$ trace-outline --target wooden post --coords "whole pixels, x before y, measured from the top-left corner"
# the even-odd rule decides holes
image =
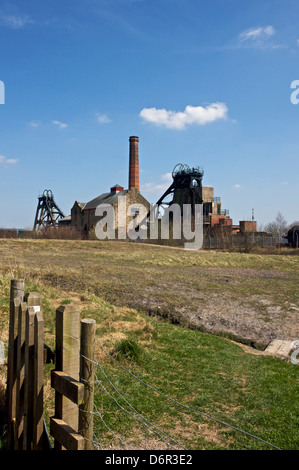
[[[43,434],[44,430],[43,413],[43,384],[44,362],[44,323],[42,314],[37,312],[34,319],[34,381],[33,410],[33,450],[43,450]]]
[[[34,364],[34,322],[35,312],[33,307],[28,307],[26,314],[25,341],[25,360],[24,403],[24,421],[23,444],[23,450],[31,450],[33,422],[33,380],[34,374],[33,375]]]
[[[51,434],[57,437],[62,444],[63,448],[70,450],[84,450],[84,439],[76,432],[75,432],[73,428],[66,424],[63,420],[56,418],[51,418],[50,423],[50,428]]]
[[[7,382],[7,412],[8,434],[8,449],[13,449],[14,437],[13,438],[14,430],[14,424],[16,421],[16,397],[17,375],[16,369],[17,347],[17,338],[18,328],[17,323],[19,307],[24,297],[24,279],[17,279],[15,280],[11,280],[10,301],[9,337],[8,352]]]
[[[33,441],[33,413],[34,391],[34,319],[37,312],[40,312],[41,308],[41,295],[35,292],[26,294],[24,299],[27,304],[25,336],[25,366],[24,411],[24,422],[23,445],[23,450],[31,450]]]
[[[74,379],[79,381],[79,359],[80,337],[80,315],[78,310],[72,305],[60,306],[56,311],[56,370],[64,372]],[[78,406],[68,398],[57,391],[55,393],[55,419],[63,420],[67,425],[77,432],[78,430]],[[62,450],[62,445],[55,439],[54,446],[54,450]]]
[[[27,302],[22,302],[19,308],[18,321],[18,328],[17,351],[17,378],[16,401],[16,415],[17,437],[16,441],[14,443],[14,447],[16,450],[23,449],[23,442],[24,420],[24,392],[25,370],[25,326],[27,306]]]
[[[56,449],[58,448],[58,444],[69,450],[84,450],[85,441],[83,437],[63,420],[55,417],[50,417],[50,431],[56,442],[57,440]],[[51,376],[51,385],[57,393],[70,400],[77,405],[76,408],[76,414],[78,417],[78,405],[83,402],[84,394],[84,385],[63,372],[59,371],[52,371]]]
[[[82,403],[79,408],[79,433],[82,434],[85,439],[85,450],[92,450],[93,426],[93,417],[94,395],[94,362],[93,364],[94,356],[94,344],[96,328],[96,324],[95,320],[87,319],[83,319],[81,322],[81,340],[80,363],[80,380],[84,385],[84,398]]]
[[[21,301],[23,301],[24,296],[24,292],[25,286],[24,279],[14,279],[16,280],[11,280],[10,300],[11,301],[15,300],[13,299],[18,299]]]

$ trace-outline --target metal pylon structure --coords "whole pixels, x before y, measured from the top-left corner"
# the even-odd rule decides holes
[[[43,195],[38,198],[38,204],[34,224],[33,230],[36,231],[53,227],[57,227],[59,219],[64,218],[64,215],[60,209],[55,202],[53,194],[51,190],[44,190]]]
[[[183,204],[190,204],[193,212],[195,204],[202,204],[202,180],[204,172],[201,167],[191,168],[185,164],[177,164],[172,171],[173,182],[159,199],[156,204],[159,212],[161,208],[169,207],[173,204],[179,204],[183,210]]]

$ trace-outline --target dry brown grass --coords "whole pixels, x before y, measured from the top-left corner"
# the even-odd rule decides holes
[[[3,262],[0,267],[0,274],[10,277],[21,277],[53,288],[60,295],[55,300],[57,305],[67,295],[83,309],[85,299],[91,294],[103,299],[118,308],[140,309],[152,315],[163,317],[168,321],[226,336],[263,350],[275,338],[293,340],[298,339],[298,289],[299,271],[298,256],[293,254],[297,251],[282,250],[277,255],[209,251],[191,252],[181,249],[129,243],[70,240],[0,240],[0,255]]]
[[[254,421],[258,412],[268,418],[268,400],[260,398],[269,391],[268,382],[262,391],[258,391],[260,380],[254,378],[264,358],[256,355],[245,355],[242,349],[233,344],[234,340],[249,344],[241,347],[246,351],[254,351],[250,346],[251,342],[266,344],[274,335],[280,338],[298,338],[295,327],[298,317],[298,256],[207,252],[190,253],[184,250],[126,243],[38,240],[0,240],[0,285],[1,339],[7,339],[9,283],[11,278],[21,277],[25,279],[27,290],[36,290],[42,294],[45,323],[45,341],[50,347],[54,346],[55,309],[62,304],[72,303],[78,307],[82,317],[96,318],[97,324],[97,336],[110,354],[115,355],[118,341],[134,338],[144,351],[143,367],[138,366],[138,371],[147,383],[152,383],[159,389],[165,385],[168,394],[219,417],[247,428],[247,414]],[[166,405],[153,393],[158,402],[153,401],[148,411],[156,424],[161,426],[180,442],[180,437],[191,444],[192,448],[226,448],[235,442],[232,433],[203,419],[178,418],[179,413],[166,416]],[[128,397],[139,400],[135,406],[147,408],[150,394],[140,393],[139,384],[130,387],[124,376],[117,375],[111,360],[107,358],[100,345],[96,343],[96,358],[116,380],[120,380]],[[135,432],[132,425],[128,440],[136,449],[166,449],[165,445],[153,436]],[[46,414],[52,416],[54,412],[53,392],[46,373],[45,388]],[[182,328],[173,327],[167,323],[180,323],[188,327],[231,337],[230,341]],[[120,411],[112,408],[105,416],[108,420],[115,413],[114,422],[121,428]],[[289,403],[284,410],[278,403],[277,409],[285,418],[292,414]],[[107,435],[106,448],[113,450],[121,447],[112,443],[111,435]],[[269,380],[276,376],[281,367],[274,364]],[[284,390],[293,390],[286,373]],[[279,396],[281,385],[279,380],[274,393]],[[127,367],[134,369],[136,364],[130,362]],[[260,410],[254,409],[258,398]],[[282,428],[284,420],[279,416],[279,423]],[[279,435],[287,436],[283,428]],[[245,402],[251,400],[247,409]],[[241,444],[246,448],[247,440]]]

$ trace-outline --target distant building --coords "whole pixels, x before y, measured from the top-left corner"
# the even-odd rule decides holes
[[[239,223],[240,231],[241,233],[252,232],[256,232],[257,230],[257,222],[253,220],[250,220],[246,221],[240,221]]]
[[[203,220],[205,225],[212,226],[219,224],[230,224],[230,222],[222,222],[225,221],[231,220],[229,217],[229,211],[226,209],[223,210],[221,207],[221,201],[220,197],[214,197],[214,187],[204,187],[204,185],[201,189],[201,196],[203,203]]]
[[[130,141],[129,158],[129,184],[127,189],[117,184],[110,188],[110,192],[103,193],[88,202],[83,202],[75,201],[75,202],[71,210],[71,216],[61,220],[59,224],[61,226],[67,225],[81,232],[82,232],[83,237],[87,237],[88,233],[94,228],[99,219],[99,217],[95,215],[96,208],[102,204],[108,204],[113,206],[115,215],[115,228],[118,229],[118,214],[119,196],[126,196],[126,201],[127,207],[133,204],[141,204],[146,207],[149,212],[150,204],[141,194],[139,190],[139,150],[138,145],[139,141],[138,137],[133,136],[128,140]],[[128,224],[132,217],[126,215],[126,224]]]
[[[148,213],[150,210],[150,203],[144,198],[140,192],[139,181],[139,138],[132,135],[129,139],[130,144],[129,149],[129,174],[128,189],[124,189],[124,187],[117,184],[111,187],[109,192],[102,193],[91,200],[87,202],[83,202],[75,201],[71,210],[71,215],[59,220],[59,226],[63,227],[67,226],[81,233],[83,238],[88,238],[88,235],[100,219],[95,213],[98,206],[105,204],[111,205],[114,209],[115,219],[115,229],[118,229],[118,220],[120,196],[126,196],[126,208],[133,204],[140,204],[146,208]],[[220,197],[214,197],[214,187],[201,186],[201,180],[203,173],[198,173],[199,182],[196,184],[192,181],[183,180],[182,187],[177,188],[173,194],[173,202],[181,205],[190,202],[202,201],[203,209],[203,215],[204,233],[214,236],[219,233],[245,234],[247,232],[256,232],[257,228],[256,221],[240,221],[238,225],[233,225],[233,220],[230,218],[228,209],[222,209],[221,201]],[[174,168],[173,175],[174,179],[181,176],[187,178],[190,172],[196,176],[194,168],[190,170],[188,166],[179,164]],[[160,204],[167,192],[172,193],[173,184],[160,199],[157,204]],[[125,221],[127,227],[133,216],[128,216],[126,211]],[[196,193],[196,198],[190,196],[190,189],[193,195]],[[176,167],[181,168],[175,172]]]

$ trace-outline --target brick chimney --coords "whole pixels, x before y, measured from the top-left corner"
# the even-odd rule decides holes
[[[138,148],[139,138],[135,136],[131,136],[129,140],[130,144],[129,163],[129,189],[134,188],[136,188],[139,193],[139,157]]]
[[[114,192],[112,193],[119,191],[123,191],[124,189],[124,188],[117,184],[115,186],[111,187],[110,191],[111,193]]]

